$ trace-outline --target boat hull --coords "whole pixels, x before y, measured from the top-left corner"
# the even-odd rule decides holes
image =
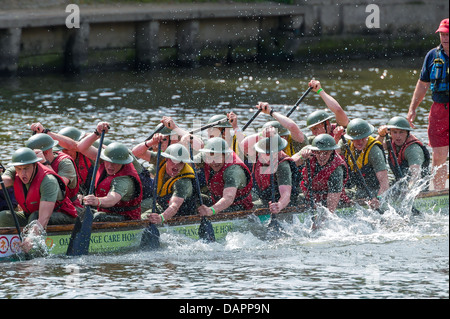
[[[143,220],[114,223],[94,223],[90,242],[89,253],[98,254],[137,249],[139,248],[142,234],[149,222]],[[216,240],[220,241],[229,233],[246,227],[253,221],[264,224],[270,220],[270,212],[266,209],[258,209],[254,210],[224,214],[219,214],[210,218],[215,234]],[[200,223],[199,215],[173,218],[167,225],[157,227],[161,234],[178,234],[195,240],[199,239],[198,230]],[[61,255],[66,253],[72,231],[73,225],[62,225],[58,226],[49,226],[45,243],[50,254]],[[421,194],[414,200],[414,207],[421,211],[435,211],[448,210],[449,204],[449,194],[448,190],[437,192],[429,192]],[[20,253],[19,243],[20,241],[15,228],[0,228],[0,260],[5,260]],[[301,221],[310,216],[306,207],[289,207],[279,214],[280,218],[289,218],[294,214]],[[349,215],[355,210],[354,206],[338,209],[338,215]]]

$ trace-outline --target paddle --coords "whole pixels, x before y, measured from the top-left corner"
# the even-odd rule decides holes
[[[271,145],[270,146],[270,173],[271,193],[271,197],[272,203],[276,202],[275,196],[276,190],[275,191],[274,172],[274,161],[272,149],[272,145]],[[276,214],[271,213],[271,219],[269,223],[268,228],[276,231],[279,232],[282,228],[277,219],[277,218]],[[269,143],[271,144],[270,142],[271,139],[269,139]]]
[[[215,242],[215,235],[213,227],[211,223],[206,217],[207,216],[202,216],[201,222],[198,231],[199,237],[207,242]],[[201,192],[200,185],[197,175],[196,169],[195,167],[195,163],[193,162],[192,165],[194,172],[196,185],[196,189],[198,194],[200,205],[203,205],[203,201],[201,196]],[[192,145],[191,143],[189,144],[190,156],[191,160],[193,161],[193,151]],[[192,141],[192,136],[191,139]]]
[[[389,135],[390,134],[386,134],[387,146],[388,144],[389,152],[391,153],[394,160],[395,167],[400,178],[403,178],[404,176],[402,171],[400,167],[395,153],[393,148],[392,141]]]
[[[228,118],[224,118],[224,119],[219,120],[206,125],[196,129],[194,129],[188,132],[190,134],[192,134],[200,132],[212,127],[216,126],[216,125],[224,123],[228,121]]]
[[[404,177],[403,171],[402,171],[398,162],[398,160],[393,148],[392,141],[389,134],[386,134],[387,146],[388,144],[389,151],[392,155],[394,161],[395,167],[401,179]],[[421,213],[418,209],[413,206],[411,208],[412,213],[416,215],[420,214]]]
[[[263,110],[259,109],[255,112],[255,113],[245,125],[243,126],[242,131],[245,131],[248,126],[253,122],[260,113]]]
[[[93,214],[91,210],[91,206],[87,205],[84,215],[83,220],[78,216],[77,216],[74,227],[72,232],[67,250],[66,255],[71,256],[75,256],[84,255],[88,254],[92,229],[93,218]],[[106,131],[102,130],[98,147],[97,155],[91,178],[90,185],[88,193],[90,195],[94,193],[95,181],[97,173],[99,166],[100,157],[102,150],[103,143],[105,132]]]
[[[309,158],[307,159],[306,160],[306,165],[308,177],[308,184],[309,202],[312,210],[316,209],[315,208],[315,205],[313,197],[312,184],[312,179],[311,166]]]
[[[309,93],[312,89],[312,87],[309,87],[300,98],[296,103],[290,110],[286,115],[288,118],[291,115],[300,104],[303,100]]]
[[[155,224],[149,223],[147,227],[143,232],[140,245],[141,249],[151,250],[156,249],[160,247],[160,233],[158,229]],[[156,169],[155,182],[153,190],[153,200],[152,213],[156,213],[157,197],[158,179],[160,166],[161,150],[161,145],[162,143],[161,140],[158,144],[157,158]]]
[[[361,184],[362,184],[364,189],[366,193],[368,198],[371,199],[375,197],[370,190],[358,166],[354,156],[344,136],[342,134],[341,138],[349,154],[358,174],[359,179]],[[381,215],[382,213],[379,209],[376,209]]]
[[[158,133],[165,127],[163,123],[160,123],[151,134],[145,141],[151,140],[156,133]]]
[[[6,200],[9,209],[13,217],[15,226],[16,229],[20,240],[22,242],[23,240],[19,222],[10,197],[9,193],[4,183],[1,172],[0,174],[0,184],[2,188],[5,200]],[[5,169],[1,163],[0,166],[4,171]]]

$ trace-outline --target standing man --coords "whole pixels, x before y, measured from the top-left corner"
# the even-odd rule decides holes
[[[440,25],[436,32],[439,32],[441,45],[429,51],[425,58],[424,64],[411,101],[407,118],[412,128],[416,128],[413,123],[416,117],[416,109],[424,98],[429,88],[431,88],[433,103],[429,115],[428,135],[429,139],[429,143],[432,148],[432,165],[436,170],[435,176],[433,182],[435,190],[440,190],[444,188],[447,174],[447,165],[445,164],[449,150],[449,50],[449,20],[448,18],[441,21]]]

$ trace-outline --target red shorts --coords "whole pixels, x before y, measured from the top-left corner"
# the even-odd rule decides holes
[[[441,103],[433,102],[429,115],[429,122],[428,131],[429,143],[431,147],[438,147],[449,146],[449,103]]]

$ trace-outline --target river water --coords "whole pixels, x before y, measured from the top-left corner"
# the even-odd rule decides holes
[[[420,216],[399,213],[394,209],[382,215],[361,211],[352,219],[331,218],[319,231],[311,232],[309,223],[283,224],[290,236],[272,240],[264,240],[247,231],[230,233],[222,242],[207,244],[168,234],[162,234],[162,250],[155,252],[133,252],[106,256],[96,255],[73,258],[53,257],[0,264],[0,298],[158,298],[162,299],[185,298],[219,299],[240,298],[449,298],[449,223],[448,210],[441,212],[424,211]],[[164,114],[171,116],[185,129],[205,122],[213,115],[234,110],[242,126],[253,114],[257,101],[269,102],[286,113],[307,88],[308,81],[313,77],[321,81],[324,89],[336,98],[352,118],[363,117],[377,127],[396,115],[406,115],[422,62],[422,56],[406,60],[340,62],[324,65],[318,64],[310,65],[286,64],[265,66],[247,64],[209,66],[196,69],[169,69],[140,73],[125,71],[88,73],[74,78],[48,74],[0,80],[0,113],[3,125],[0,131],[0,158],[3,164],[8,163],[14,150],[21,146],[30,135],[29,124],[38,121],[54,131],[70,125],[89,131],[94,130],[97,122],[103,120],[111,123],[110,139],[123,142],[131,148],[146,138]],[[304,128],[307,114],[325,105],[312,91],[291,118]],[[416,135],[427,142],[426,129],[430,98],[426,98],[418,113]],[[260,127],[270,118],[261,114],[247,131]]]

